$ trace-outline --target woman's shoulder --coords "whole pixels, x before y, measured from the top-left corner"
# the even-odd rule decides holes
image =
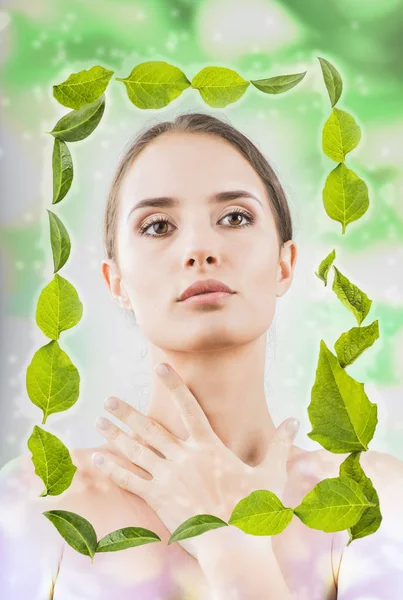
[[[34,465],[31,454],[27,453],[16,457],[7,462],[0,470],[0,501],[3,503],[8,501],[12,503],[19,499],[34,503],[39,500],[42,505],[50,499],[54,500],[69,493],[83,491],[92,488],[97,485],[97,475],[95,468],[91,473],[90,464],[90,459],[91,455],[96,449],[81,448],[70,450],[72,461],[77,468],[71,483],[70,487],[58,496],[40,496],[44,489],[44,484],[41,478],[36,474]]]
[[[97,558],[97,564],[103,570],[87,570],[89,559],[70,547],[53,524],[42,513],[46,511],[60,509],[73,512],[88,520],[94,528],[98,539],[119,528],[129,526],[148,527],[158,533],[158,526],[153,528],[150,514],[144,511],[139,498],[132,495],[127,499],[118,487],[92,465],[91,454],[100,448],[80,448],[70,450],[72,461],[77,468],[69,488],[57,496],[40,496],[44,488],[43,482],[36,472],[30,453],[13,458],[0,469],[0,551],[1,557],[0,580],[0,598],[47,598],[55,581],[62,597],[64,589],[70,589],[66,579],[72,577],[77,586],[78,573],[82,574],[82,586],[88,585],[88,576],[93,576],[93,585],[98,585],[97,579],[118,572],[117,586],[128,578],[129,572],[137,583],[140,573],[154,575],[158,564],[150,561],[150,549],[146,546],[126,549],[124,553],[112,553],[100,554]],[[163,553],[162,544],[155,544],[154,554]],[[134,574],[131,567],[136,561],[141,567]]]
[[[345,460],[347,454],[335,454],[323,448],[313,450],[309,450],[294,446],[290,462],[291,471],[296,474],[304,475],[310,480],[316,479],[319,481],[325,478],[338,477],[340,464]]]
[[[92,453],[101,451],[105,456],[109,456],[119,465],[132,470],[129,461],[117,453],[108,444],[95,447],[69,449],[72,461],[77,468],[69,488],[57,496],[40,496],[44,488],[43,480],[36,474],[30,453],[17,457],[9,462],[0,469],[0,519],[7,521],[6,512],[18,506],[21,511],[28,512],[39,520],[55,530],[53,525],[42,515],[43,511],[58,509],[74,512],[90,521],[99,537],[113,530],[128,525],[148,527],[167,540],[170,534],[157,515],[142,497],[122,489],[92,464]]]
[[[366,476],[371,479],[372,483],[377,491],[380,501],[381,507],[387,506],[387,502],[388,496],[385,483],[387,478],[386,465],[398,460],[392,456],[376,450],[369,450],[360,454],[360,464]],[[340,454],[333,453],[325,449],[321,449],[308,453],[305,457],[301,454],[301,461],[305,461],[312,473],[316,471],[318,481],[328,478],[337,478],[340,474],[340,466],[345,461],[349,454],[348,453]],[[339,570],[342,557],[350,537],[347,529],[333,533],[331,547],[331,559],[335,574]],[[379,536],[373,535],[365,539],[366,544],[373,544],[377,545]],[[383,529],[387,526],[388,517],[387,510],[383,517]],[[393,528],[393,522],[389,524]]]
[[[9,598],[48,598],[51,582],[61,556],[64,541],[54,527],[42,513],[52,507],[52,497],[40,497],[44,487],[42,480],[36,475],[29,453],[8,461],[0,470],[0,537],[1,563],[0,576],[0,597]]]
[[[108,492],[112,489],[113,483],[105,478],[91,463],[91,455],[97,448],[78,448],[70,450],[71,459],[76,468],[71,484],[65,491],[58,495],[41,496],[44,489],[44,484],[42,480],[36,473],[31,454],[27,453],[19,456],[6,463],[0,470],[0,526],[5,530],[11,527],[15,533],[17,522],[21,523],[29,517],[31,524],[34,519],[47,523],[53,528],[55,527],[41,514],[45,511],[55,509],[67,510],[78,513],[88,519],[93,511],[93,501],[108,497]]]

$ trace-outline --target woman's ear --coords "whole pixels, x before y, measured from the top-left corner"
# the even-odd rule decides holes
[[[293,240],[286,241],[281,249],[281,254],[279,262],[278,273],[277,297],[281,297],[289,288],[292,282],[294,269],[295,268],[297,253],[297,246]]]
[[[107,284],[110,293],[114,300],[118,303],[120,307],[132,312],[132,308],[130,302],[125,286],[116,263],[110,259],[102,260],[102,274]]]

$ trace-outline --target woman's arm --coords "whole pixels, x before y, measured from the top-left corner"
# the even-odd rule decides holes
[[[292,595],[285,582],[272,547],[272,540],[270,536],[252,536],[233,526],[227,526],[201,534],[198,544],[198,555],[199,563],[215,595],[213,600],[292,600]]]
[[[343,550],[338,572],[338,600],[359,600],[367,597],[391,600],[401,600],[403,595],[403,461],[389,454],[378,452],[367,452],[362,454],[361,463],[365,473],[371,480],[378,494],[382,519],[380,526],[376,532],[360,539],[356,539]]]
[[[8,462],[0,471],[0,598],[7,600],[51,600],[53,583],[56,578],[58,564],[62,553],[63,540],[42,512],[48,509],[49,498],[38,498],[43,488],[43,483],[35,474],[33,465],[29,455],[24,455]]]

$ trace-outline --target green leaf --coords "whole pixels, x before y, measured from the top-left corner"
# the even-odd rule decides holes
[[[62,536],[71,547],[80,553],[91,557],[92,563],[97,545],[97,539],[95,530],[89,521],[77,514],[69,511],[61,510],[50,510],[42,513],[52,522]]]
[[[68,449],[56,436],[35,425],[32,433],[27,443],[28,447],[32,453],[32,461],[35,467],[35,473],[41,478],[45,485],[45,490],[39,495],[42,497],[49,495],[57,496],[70,487],[70,485],[77,468],[73,463]]]
[[[168,541],[168,545],[177,541],[201,535],[205,532],[211,530],[228,525],[225,521],[215,516],[207,514],[201,514],[192,517],[183,522],[171,535]]]
[[[59,120],[52,131],[48,132],[57,138],[67,142],[73,142],[82,140],[89,136],[95,129],[98,125],[103,115],[105,107],[105,96],[103,95],[92,104],[87,105],[76,111],[75,110],[68,113]]]
[[[254,535],[276,535],[282,532],[292,520],[293,512],[292,508],[286,508],[275,494],[268,490],[257,490],[238,502],[234,509],[228,522],[228,524],[236,526],[246,533]]]
[[[36,313],[36,323],[46,336],[54,340],[59,339],[60,333],[73,327],[80,321],[83,311],[83,305],[80,300],[77,291],[71,283],[56,273],[52,281],[44,288],[39,296]]]
[[[368,501],[375,505],[368,508],[364,511],[359,521],[354,525],[349,528],[350,537],[347,546],[355,539],[361,538],[376,532],[382,521],[382,515],[380,511],[379,500],[378,494],[374,488],[371,480],[365,474],[359,462],[361,453],[351,453],[340,466],[339,472],[340,476],[350,477],[359,485]]]
[[[358,144],[361,138],[361,132],[360,128],[351,115],[345,111],[333,107],[332,113],[325,123],[322,132],[322,148],[324,153],[330,158],[336,162],[340,163],[344,161],[346,154],[354,149]]]
[[[211,66],[203,68],[200,72],[195,75],[191,83],[192,88],[198,89],[201,96],[207,105],[214,108],[221,108],[235,102],[242,97],[250,83],[233,70],[228,68]]]
[[[112,532],[103,537],[97,544],[96,552],[109,552],[123,550],[132,547],[150,543],[157,541],[161,541],[161,538],[155,533],[147,529],[140,527],[126,527]]]
[[[361,290],[346,277],[333,265],[335,272],[332,289],[335,293],[340,301],[355,315],[358,325],[362,323],[366,317],[371,307],[372,302],[365,293]]]
[[[342,81],[340,74],[334,66],[333,64],[332,64],[324,58],[318,57],[320,63],[325,84],[328,92],[332,108],[337,103],[341,95],[343,86]]]
[[[327,277],[330,267],[335,259],[336,255],[336,253],[334,249],[333,249],[331,253],[324,259],[321,262],[318,269],[318,272],[315,272],[315,275],[325,283],[325,286],[327,286]]]
[[[326,180],[323,190],[323,201],[326,212],[330,218],[342,224],[342,234],[344,234],[347,225],[363,216],[366,212],[369,206],[368,189],[364,181],[359,178],[354,172],[346,167],[344,163],[341,163],[330,172]]]
[[[116,77],[115,79],[124,83],[129,98],[132,103],[139,108],[144,109],[158,109],[166,106],[180,95],[186,88],[190,87],[190,82],[182,71],[178,68],[164,61],[149,61],[140,64],[133,68],[130,74],[127,78],[120,78]]]
[[[29,397],[33,403],[43,411],[43,417],[42,424],[45,424],[47,418],[50,414],[65,411],[75,404],[79,396],[80,377],[77,369],[72,363],[69,357],[60,347],[57,341],[51,341],[36,352],[26,372],[26,386]]]
[[[344,368],[352,363],[362,354],[364,350],[370,347],[379,337],[379,332],[378,319],[368,326],[360,327],[355,327],[346,332],[341,335],[334,345],[340,365]]]
[[[250,82],[258,89],[268,94],[279,94],[285,92],[294,87],[305,77],[307,71],[300,73],[276,76],[259,80],[251,80]]]
[[[53,86],[53,96],[61,105],[77,110],[88,104],[95,102],[105,91],[114,72],[101,66],[93,66],[90,69],[71,74],[68,79],[60,84]]]
[[[321,340],[319,356],[315,382],[311,392],[311,401],[308,407],[308,414],[313,430],[307,434],[309,438],[321,444],[325,449],[335,453],[348,453],[368,449],[368,445],[373,437],[377,422],[377,405],[369,401],[364,389],[364,384],[353,379],[340,365],[337,359],[327,347],[325,342]]]
[[[71,244],[69,235],[64,225],[57,215],[46,208],[49,218],[50,238],[53,256],[54,272],[55,273],[63,267],[69,257],[71,249]]]
[[[328,478],[321,481],[304,497],[300,505],[295,508],[293,512],[304,524],[311,528],[327,532],[332,532],[341,531],[355,525],[359,520],[366,509],[373,505],[366,497],[358,484],[353,480],[348,477],[340,477],[336,478]]]
[[[72,158],[70,152],[66,143],[62,140],[55,138],[54,143],[52,159],[53,181],[53,197],[52,204],[55,204],[59,202],[65,197],[71,186],[74,172]]]

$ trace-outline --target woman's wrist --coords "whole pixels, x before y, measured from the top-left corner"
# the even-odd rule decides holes
[[[255,551],[260,548],[262,552],[272,550],[271,536],[254,536],[246,533],[237,527],[229,525],[206,532],[197,538],[198,557],[207,565],[210,561],[213,565],[222,560],[226,561],[228,554],[235,549],[246,548],[250,547]]]
[[[198,552],[199,563],[214,593],[217,600],[229,599],[234,600],[291,600],[292,596],[285,582],[272,546],[272,538],[268,536],[252,536],[233,526],[229,526],[207,532],[201,536]]]

